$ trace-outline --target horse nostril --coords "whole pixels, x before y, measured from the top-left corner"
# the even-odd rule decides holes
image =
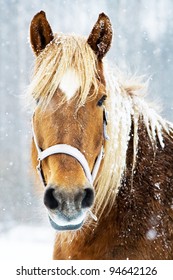
[[[44,203],[47,208],[51,210],[53,210],[57,209],[61,212],[72,211],[71,209],[75,207],[75,212],[78,208],[79,211],[82,208],[89,208],[93,204],[94,198],[94,190],[91,188],[86,188],[81,191],[81,190],[74,194],[71,192],[64,192],[66,191],[60,189],[56,190],[52,187],[51,186],[46,189],[44,196]]]
[[[84,189],[84,196],[82,202],[82,208],[91,207],[92,203],[93,205],[94,197],[94,193],[93,189],[89,188],[85,188],[87,189]]]
[[[50,209],[54,209],[58,208],[59,202],[58,204],[58,200],[55,198],[54,194],[54,190],[55,192],[54,188],[47,188],[46,192],[45,190],[44,199],[44,203],[46,206],[47,207]]]

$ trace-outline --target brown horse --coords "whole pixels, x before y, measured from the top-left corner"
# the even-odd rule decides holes
[[[29,89],[29,93],[34,99],[36,104],[33,116],[33,124],[32,161],[35,169],[38,164],[38,171],[44,187],[44,203],[47,208],[50,223],[57,231],[53,259],[173,259],[173,125],[167,122],[150,107],[144,100],[142,96],[146,87],[136,79],[125,80],[120,75],[118,70],[111,70],[103,59],[110,47],[112,38],[112,27],[109,19],[105,14],[101,13],[88,39],[72,35],[53,34],[44,12],[40,12],[32,19],[30,32],[31,44],[36,57],[34,73]],[[108,120],[106,109],[109,113]]]

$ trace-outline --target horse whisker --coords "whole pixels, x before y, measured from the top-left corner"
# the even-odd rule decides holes
[[[88,210],[89,213],[92,218],[96,223],[98,219],[97,220],[96,214],[95,216],[91,210]]]

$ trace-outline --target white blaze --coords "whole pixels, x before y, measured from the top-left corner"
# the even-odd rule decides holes
[[[67,70],[63,76],[61,82],[60,81],[59,87],[66,96],[68,101],[69,100],[75,95],[80,86],[80,81],[78,76],[75,70],[71,68]]]

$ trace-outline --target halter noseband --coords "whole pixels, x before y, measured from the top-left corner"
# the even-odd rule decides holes
[[[104,150],[103,146],[102,146],[99,154],[95,162],[92,172],[90,170],[89,165],[84,155],[76,148],[70,145],[64,144],[59,144],[51,146],[44,150],[43,150],[39,147],[34,129],[33,120],[32,118],[32,129],[34,142],[37,150],[38,156],[37,161],[38,159],[37,171],[40,178],[44,186],[47,186],[46,182],[42,168],[42,160],[48,157],[49,156],[56,154],[65,154],[74,157],[80,164],[84,171],[86,177],[91,185],[92,186],[95,179],[99,170],[100,165],[104,154]],[[108,114],[104,106],[103,117],[103,131],[104,137],[107,141],[109,138],[106,130]]]

